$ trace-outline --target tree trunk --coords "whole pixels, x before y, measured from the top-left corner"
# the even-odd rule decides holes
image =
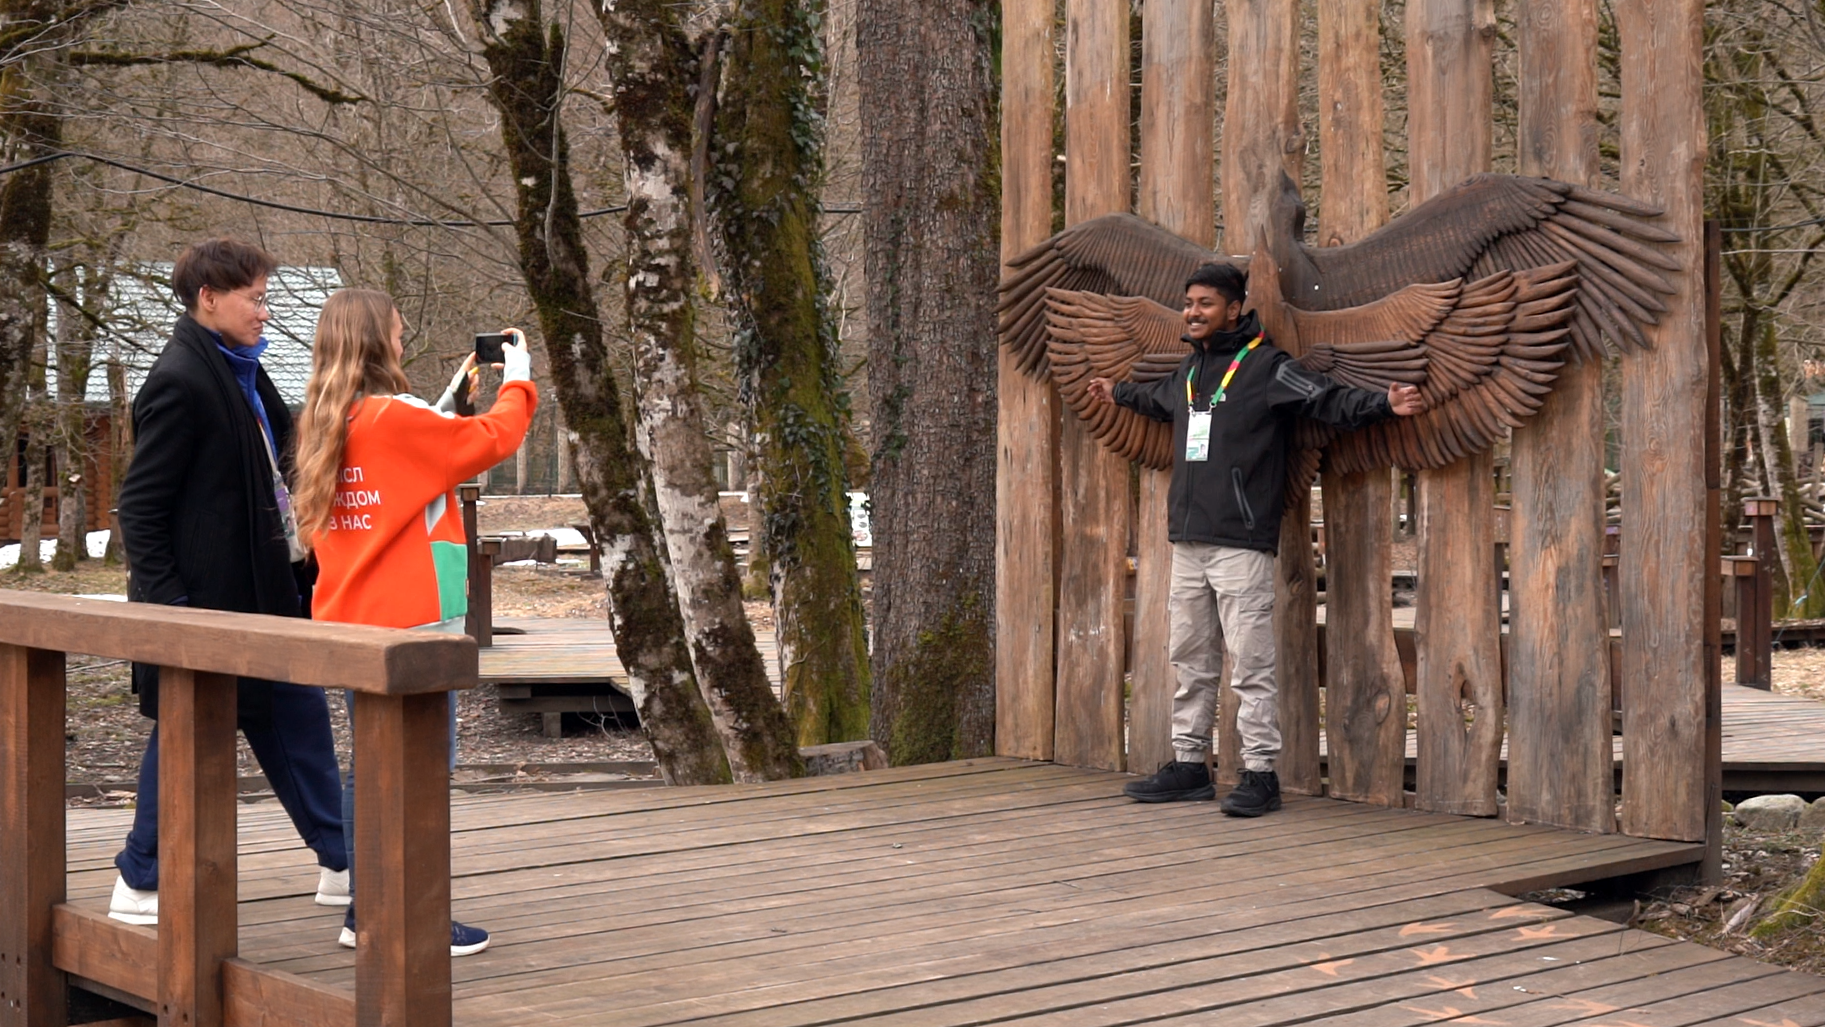
[[[56,347],[57,386],[56,391],[57,427],[54,440],[59,477],[59,534],[52,565],[58,571],[73,571],[78,563],[88,559],[86,531],[89,484],[85,473],[88,461],[84,399],[92,362],[95,333],[84,312],[72,304],[59,301]]]
[[[993,752],[996,355],[995,323],[999,154],[994,61],[999,6],[989,0],[866,0],[857,18],[874,471],[871,492],[874,561],[873,734],[897,764],[976,756]]]
[[[690,190],[697,55],[683,28],[679,8],[665,0],[624,0],[597,8],[608,44],[605,66],[614,84],[615,113],[626,164],[628,265],[623,275],[628,332],[632,344],[637,397],[636,438],[651,467],[654,494],[671,561],[693,665],[738,779],[771,779],[803,775],[804,769],[785,712],[774,697],[742,605],[741,581],[719,506],[703,401],[697,382],[693,293],[696,282]]]
[[[31,376],[30,359],[42,325],[43,276],[52,210],[52,168],[48,163],[20,169],[0,179],[0,439],[16,439]],[[38,56],[11,61],[0,72],[0,159],[9,164],[27,161],[61,148],[61,121],[35,96],[42,85],[36,78],[46,71],[50,57]],[[32,5],[12,0],[0,4],[0,21],[10,25],[42,17]],[[46,47],[43,53],[58,54],[56,47]]]
[[[825,302],[830,290],[816,223],[816,195],[823,171],[821,21],[826,4],[817,0],[747,0],[735,9],[713,141],[704,152],[716,155],[713,175],[702,169],[720,234],[726,289],[737,323],[735,346],[742,397],[750,415],[759,469],[757,541],[770,572],[785,703],[800,746],[866,738],[869,730],[869,665],[848,508],[843,452],[849,400],[843,391],[837,330]]]
[[[51,416],[40,389],[36,394],[27,396],[22,422],[28,435],[25,451],[26,473],[23,483],[19,558],[16,567],[17,573],[43,573],[44,567],[40,548],[48,450],[47,437],[50,433]]]
[[[517,235],[521,269],[537,313],[579,483],[602,559],[617,653],[628,673],[641,720],[665,780],[678,784],[726,783],[732,776],[712,719],[697,685],[666,563],[645,504],[642,464],[631,445],[593,297],[559,114],[563,37],[555,25],[546,36],[539,5],[477,0],[471,5],[491,70],[490,97],[501,114],[502,138],[517,182]]]
[[[112,513],[117,506],[118,493],[131,457],[132,445],[131,420],[124,365],[121,357],[119,340],[115,339],[112,344],[111,356],[106,370],[109,394],[110,469],[109,478],[110,493],[105,499],[111,512],[109,520],[110,534],[103,561],[111,565],[126,565],[126,556],[118,523]]]
[[[1756,339],[1757,396],[1763,464],[1781,502],[1781,523],[1776,535],[1781,575],[1777,576],[1774,612],[1777,618],[1813,618],[1825,616],[1825,591],[1816,579],[1819,565],[1813,556],[1789,436],[1779,423],[1784,412],[1775,323],[1765,319]]]

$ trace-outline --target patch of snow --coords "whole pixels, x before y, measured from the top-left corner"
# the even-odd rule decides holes
[[[105,554],[110,532],[106,530],[87,532],[85,543],[88,554],[91,558],[99,559]],[[0,570],[18,565],[21,551],[20,544],[16,543],[0,547]],[[56,539],[41,539],[39,544],[41,560],[48,564],[55,555]]]

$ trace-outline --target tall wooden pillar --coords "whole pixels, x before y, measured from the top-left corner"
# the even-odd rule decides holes
[[[1326,548],[1326,730],[1332,795],[1384,805],[1401,804],[1405,762],[1405,680],[1393,632],[1391,511],[1393,491],[1390,473],[1381,471],[1324,475]],[[1319,103],[1322,168],[1321,245],[1351,243],[1381,226],[1389,215],[1382,138],[1384,118],[1379,50],[1379,4],[1374,0],[1319,0]]]
[[[1130,518],[1129,463],[1098,444],[1074,415],[1059,405],[1059,497],[1056,721],[1054,725],[1054,759],[1059,763],[1107,769],[1124,768],[1123,701],[1125,641],[1123,627]],[[1069,224],[1129,208],[1129,7],[1106,0],[1067,0],[1065,221]]]
[[[1419,590],[1415,631],[1418,713],[1417,805],[1424,810],[1494,816],[1503,715],[1499,648],[1500,610],[1494,563],[1493,457],[1488,451],[1419,476]],[[1411,199],[1416,205],[1488,166],[1491,159],[1494,19],[1493,0],[1413,0],[1405,11],[1409,82],[1409,156]]]
[[[1298,181],[1302,170],[1305,142],[1298,114],[1299,6],[1297,0],[1228,0],[1228,72],[1221,168],[1224,252],[1250,254],[1260,240],[1266,213],[1266,199],[1276,191],[1282,170]],[[1284,510],[1276,574],[1277,683],[1282,697],[1306,697],[1317,693],[1315,568],[1311,556],[1309,497],[1302,496]],[[1226,679],[1222,690],[1220,778],[1226,782],[1234,780],[1241,769],[1239,736],[1235,727],[1237,703]]]
[[[1214,90],[1214,40],[1210,0],[1151,0],[1144,11],[1143,34],[1139,214],[1193,242],[1209,247],[1215,245],[1213,152]],[[1173,758],[1169,710],[1176,683],[1169,658],[1167,604],[1170,581],[1171,546],[1167,539],[1167,493],[1171,472],[1142,469],[1140,473],[1140,498],[1136,531],[1138,539],[1128,756],[1130,769],[1147,772]]]
[[[1678,287],[1658,325],[1647,332],[1652,349],[1623,353],[1622,454],[1623,531],[1620,558],[1625,761],[1622,830],[1630,835],[1692,841],[1706,838],[1705,581],[1716,572],[1715,555],[1705,553],[1705,399],[1707,392],[1702,242],[1702,175],[1706,152],[1702,91],[1703,0],[1620,0],[1616,7],[1621,53],[1621,184],[1623,192],[1665,208],[1664,226],[1683,240],[1668,250],[1686,270],[1667,277]]]
[[[996,753],[1041,761],[1054,757],[1055,562],[1057,495],[1056,450],[1060,408],[1053,385],[1021,374],[1008,350],[999,351],[998,391],[996,635]],[[1002,18],[1002,252],[1005,259],[1043,240],[1051,232],[1054,92],[1053,7],[1051,0],[1004,0]]]
[[[1601,574],[1605,514],[1603,397],[1601,351],[1593,347],[1572,356],[1535,419],[1513,433],[1508,689],[1509,735],[1507,818],[1602,833],[1615,829],[1608,630]],[[1591,186],[1598,181],[1597,14],[1595,0],[1523,0],[1519,7],[1519,171]]]

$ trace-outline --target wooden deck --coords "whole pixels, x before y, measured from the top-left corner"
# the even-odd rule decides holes
[[[1825,980],[1515,900],[1502,894],[1696,861],[1699,848],[1305,799],[1256,822],[1224,819],[1211,803],[1141,806],[1119,798],[1121,775],[994,759],[758,786],[453,799],[455,915],[495,932],[490,951],[454,962],[457,1024],[773,1025],[1126,1024],[1427,1024],[1454,1018],[1470,1024],[1825,1024]],[[310,904],[315,869],[276,805],[240,810],[241,956],[336,987],[352,985],[352,954],[334,945],[340,914]],[[71,902],[103,910],[127,810],[70,811]]]

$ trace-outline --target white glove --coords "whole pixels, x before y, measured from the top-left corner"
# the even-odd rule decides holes
[[[465,379],[475,367],[475,356],[471,352],[460,365],[445,391],[435,405],[435,409],[443,413],[454,413],[456,409],[456,398],[463,387]]]
[[[503,331],[511,337],[511,341],[504,343],[502,348],[504,357],[502,383],[516,381],[532,381],[529,347],[523,333],[516,329],[509,328]]]

